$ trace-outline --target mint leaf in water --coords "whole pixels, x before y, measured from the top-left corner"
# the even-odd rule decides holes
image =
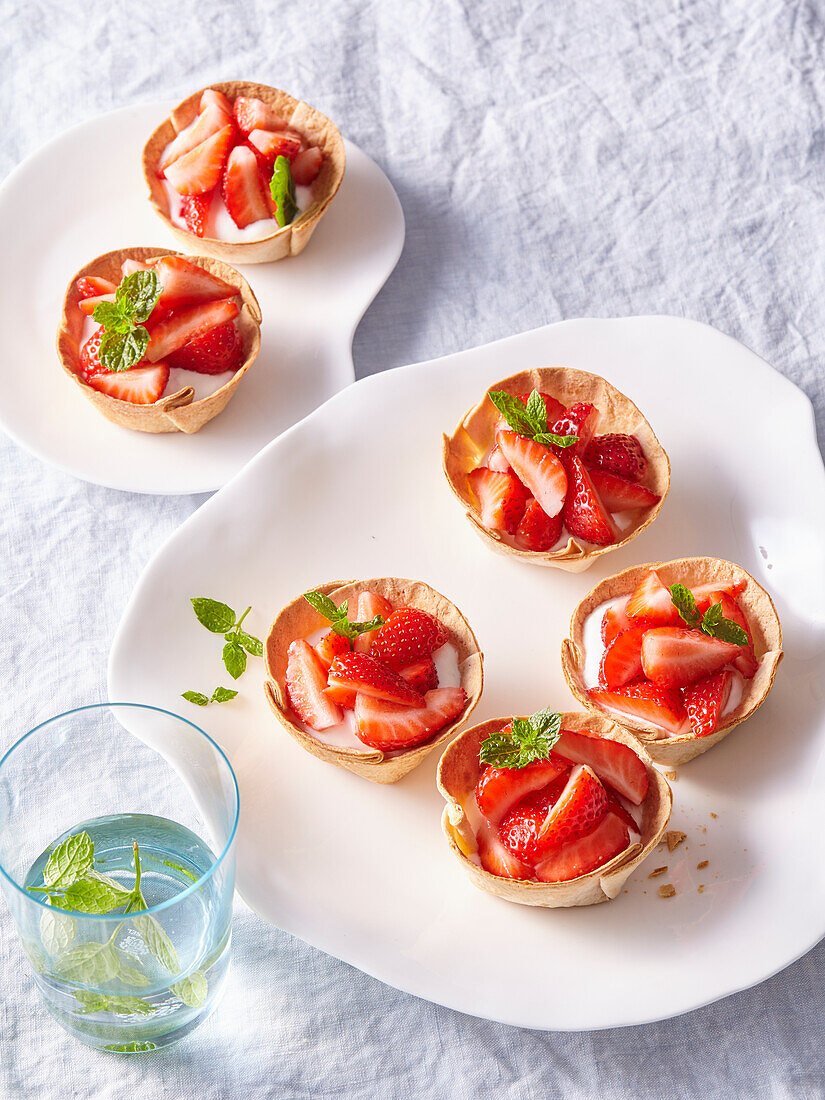
[[[55,889],[64,889],[85,876],[92,866],[94,854],[94,845],[86,831],[69,837],[52,852],[43,871],[43,878],[46,886]]]
[[[533,762],[547,759],[560,736],[561,715],[547,708],[526,719],[514,718],[511,725],[491,735],[481,743],[478,760],[483,764],[490,764],[495,767],[522,768]]]
[[[233,679],[237,679],[242,675],[246,668],[247,662],[247,656],[245,651],[241,645],[235,640],[231,640],[226,643],[223,649],[223,662],[228,672]]]
[[[207,706],[210,701],[209,697],[201,693],[190,690],[182,693],[182,698],[198,706]]]
[[[202,1007],[206,1002],[208,991],[208,985],[206,977],[201,970],[196,970],[186,978],[172,985],[171,989],[186,1006],[193,1008]]]
[[[175,973],[181,969],[176,951],[167,934],[157,920],[147,913],[132,918],[135,927],[141,936],[148,950],[161,964],[169,973]]]
[[[133,1041],[133,1042],[122,1044],[111,1044],[103,1046],[102,1049],[106,1051],[118,1053],[135,1053],[152,1052],[157,1049],[156,1044],[146,1041]]]
[[[222,703],[233,699],[237,696],[238,692],[234,690],[219,686],[215,688],[211,700],[213,702]]]
[[[229,631],[235,626],[236,618],[235,612],[226,604],[206,597],[191,598],[192,607],[198,620],[208,631],[224,634]]]
[[[108,913],[128,903],[132,896],[132,892],[115,883],[95,878],[88,878],[74,883],[67,888],[63,896],[70,909],[87,914],[103,914]]]
[[[79,982],[85,984],[100,984],[110,981],[118,974],[119,962],[116,952],[110,942],[103,943],[92,941],[80,944],[61,955],[56,961],[54,967],[56,974],[65,980]]]
[[[295,193],[295,186],[291,171],[289,159],[282,155],[278,155],[275,160],[270,185],[270,191],[276,206],[275,217],[279,227],[283,228],[294,220],[298,210]]]
[[[58,956],[67,950],[76,937],[76,923],[73,917],[52,908],[52,903],[41,915],[39,924],[41,941],[44,949],[50,956]]]

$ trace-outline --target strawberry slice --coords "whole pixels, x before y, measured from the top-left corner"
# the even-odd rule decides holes
[[[642,642],[646,631],[646,627],[635,627],[620,634],[608,645],[603,654],[600,667],[599,680],[600,685],[610,689],[615,689],[643,675],[642,656]]]
[[[718,671],[731,662],[740,654],[742,647],[705,634],[701,631],[675,627],[656,627],[645,632],[641,650],[644,673],[648,680],[662,688],[684,687]]]
[[[312,184],[319,173],[323,162],[323,154],[320,148],[312,147],[301,151],[291,163],[291,171],[295,184],[301,186],[308,186]]]
[[[359,692],[356,699],[355,714],[357,726],[356,733],[360,740],[371,747],[386,751],[407,748],[423,743],[450,722],[459,717],[467,702],[466,694],[461,687],[442,687],[427,692],[422,707],[411,707],[390,703]]]
[[[509,851],[486,822],[482,822],[477,834],[478,853],[482,868],[488,872],[497,876],[512,879],[528,879],[532,877],[532,871],[530,867],[521,861]]]
[[[234,299],[224,299],[218,301],[186,307],[156,323],[147,325],[150,331],[150,339],[145,358],[155,363],[211,329],[234,319],[239,314],[239,307]]]
[[[416,707],[423,705],[423,697],[401,678],[398,674],[371,655],[352,652],[336,657],[329,670],[328,682],[330,687],[343,687],[380,700]]]
[[[660,496],[640,484],[609,472],[588,466],[588,474],[604,506],[611,512],[617,512],[651,507],[660,501]]]
[[[570,769],[566,769],[562,774],[543,788],[528,794],[503,817],[499,829],[499,838],[509,852],[521,862],[532,867],[537,855],[540,833],[553,807],[567,784]]]
[[[482,524],[488,529],[513,533],[516,529],[525,509],[529,493],[513,473],[500,473],[484,467],[479,467],[468,474],[469,485],[478,500]]]
[[[695,737],[702,737],[713,733],[718,728],[719,720],[731,694],[734,673],[727,669],[701,680],[684,690],[684,703]]]
[[[329,669],[335,659],[351,652],[351,647],[347,638],[331,630],[318,641],[315,647],[318,656],[325,668]]]
[[[285,678],[286,690],[290,705],[301,721],[317,732],[339,724],[343,721],[343,715],[339,706],[326,695],[327,681],[327,672],[317,653],[303,638],[291,643],[287,652],[287,666]]]
[[[629,746],[611,739],[598,737],[586,732],[563,729],[554,751],[566,760],[573,763],[589,765],[603,783],[611,787],[634,804],[640,804],[647,794],[649,781],[646,768],[643,762]],[[677,701],[681,702],[676,694]]]
[[[600,415],[595,406],[589,403],[575,403],[565,410],[553,423],[549,430],[552,434],[561,435],[573,435],[578,437],[577,442],[564,450],[564,456],[583,455],[592,437]]]
[[[115,293],[107,293],[81,299],[78,303],[80,310],[87,316],[92,316],[96,307],[102,302],[115,302]]]
[[[617,600],[607,607],[602,618],[601,635],[603,643],[606,647],[619,635],[637,625],[635,620],[631,620],[626,613],[629,596]]]
[[[533,762],[521,768],[496,767],[487,764],[479,777],[475,792],[477,805],[482,814],[495,825],[528,794],[542,789],[562,775],[569,771],[569,763],[552,753],[547,760]]]
[[[158,174],[163,176],[166,168],[181,157],[195,148],[227,126],[227,117],[218,105],[208,105],[201,113],[197,115],[193,122],[177,134],[164,153],[159,163]]]
[[[640,828],[633,817],[617,798],[609,794],[608,799],[608,811],[616,815],[627,827],[630,832],[640,835]]]
[[[100,343],[105,330],[101,326],[94,331],[81,347],[80,356],[81,375],[88,381],[91,376],[105,370],[99,358]]]
[[[246,97],[238,97],[234,100],[233,109],[235,123],[245,137],[255,130],[283,130],[286,124],[283,119],[279,118],[271,107],[258,98]]]
[[[378,614],[386,621],[392,612],[392,606],[384,597],[376,593],[366,591],[359,593],[357,607],[357,621],[362,623],[372,621]],[[354,641],[353,647],[356,652],[365,653],[370,651],[372,643],[378,631],[376,630],[359,634]]]
[[[687,718],[679,691],[660,687],[644,680],[639,680],[612,691],[593,688],[588,691],[591,700],[600,706],[657,726],[673,734],[680,734],[685,730]],[[611,783],[621,793],[625,794],[617,784]]]
[[[371,655],[392,669],[397,671],[424,657],[428,657],[448,641],[449,633],[436,617],[418,608],[402,607],[391,613],[381,628],[377,631],[370,650]]]
[[[562,530],[563,522],[561,513],[552,518],[547,515],[535,499],[530,499],[515,532],[515,542],[518,547],[530,551],[545,551],[551,549],[559,540]]]
[[[213,193],[207,192],[203,194],[184,196],[181,202],[180,213],[188,230],[200,238],[204,237],[211,205]]]
[[[171,367],[175,367],[209,375],[214,375],[237,370],[243,362],[243,340],[234,322],[230,321],[211,329],[194,338],[168,356],[167,361]]]
[[[644,475],[647,468],[647,460],[640,442],[635,436],[622,433],[612,433],[604,435],[595,436],[586,448],[584,458],[589,467],[594,467],[632,481],[639,481]]]
[[[633,621],[646,623],[652,626],[666,626],[682,621],[668,589],[664,584],[656,571],[651,569],[645,576],[629,598],[626,610],[627,616]]]
[[[171,310],[181,306],[232,297],[239,294],[239,289],[194,263],[179,256],[164,256],[157,261],[154,268],[163,289],[157,303]]]
[[[496,444],[488,457],[486,465],[490,469],[502,473],[512,473],[512,469],[503,454],[500,447]]]
[[[276,132],[260,129],[255,129],[248,136],[248,142],[260,153],[267,165],[271,168],[277,156],[282,155],[292,161],[301,150],[302,141],[301,137],[293,132],[286,131]]]
[[[517,477],[528,489],[548,516],[555,517],[561,512],[567,491],[568,479],[564,467],[556,455],[549,449],[512,431],[502,429],[497,434],[497,442]]]
[[[81,299],[87,299],[115,293],[116,289],[116,284],[106,279],[95,276],[83,276],[76,281],[76,287]]]
[[[115,399],[135,404],[152,404],[162,395],[169,378],[169,367],[164,363],[159,362],[149,366],[139,366],[124,371],[95,373],[88,378],[89,386]]]
[[[211,192],[218,185],[233,139],[234,127],[227,125],[177,159],[165,169],[165,177],[180,195],[193,195]]]
[[[707,584],[695,586],[691,590],[700,613],[704,613],[712,603],[720,601],[712,598],[719,592],[726,592],[731,598],[735,598],[743,592],[747,586],[747,581],[743,579],[726,584]]]
[[[422,695],[438,687],[439,683],[438,673],[434,662],[431,657],[424,657],[418,661],[400,670],[399,675],[416,691]]]
[[[708,605],[721,603],[723,617],[739,625],[746,632],[748,639],[748,646],[739,646],[739,652],[732,662],[735,668],[747,679],[753,678],[758,668],[758,663],[755,654],[751,632],[746,618],[739,605],[733,597],[724,591],[716,591],[709,596]]]
[[[619,534],[610,514],[603,505],[581,460],[576,454],[565,456],[565,465],[569,482],[569,490],[564,505],[563,517],[565,525],[570,533],[577,537],[598,545],[609,545],[617,541]]]
[[[121,269],[123,277],[133,274],[138,271],[153,269],[153,265],[131,258],[125,258],[121,265]]]
[[[554,850],[549,856],[536,865],[535,874],[540,881],[549,882],[569,881],[596,870],[621,853],[630,843],[629,831],[625,823],[614,813],[608,812],[599,825],[592,832],[576,841]]]
[[[348,688],[338,686],[326,687],[324,694],[327,698],[341,707],[346,709],[353,710],[355,706],[357,696],[357,692]]]
[[[204,111],[209,107],[214,105],[220,109],[229,120],[233,120],[233,109],[230,100],[219,90],[212,88],[206,88],[202,94],[199,106],[199,113]]]
[[[239,145],[233,149],[226,164],[223,176],[222,191],[227,210],[237,226],[242,228],[254,222],[270,218],[270,207],[264,191],[255,154],[247,146]]]
[[[536,860],[540,860],[554,849],[576,841],[594,830],[606,815],[608,808],[608,795],[599,779],[588,765],[579,765],[570,772],[567,782],[558,799],[549,811],[538,835],[535,850]]]

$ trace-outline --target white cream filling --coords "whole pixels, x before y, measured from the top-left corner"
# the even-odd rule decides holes
[[[205,237],[234,243],[259,240],[269,236],[279,228],[274,218],[261,219],[241,228],[235,225],[227,209],[218,189],[215,189],[206,222]],[[165,178],[162,182],[168,200],[169,216],[173,223],[183,229],[189,231],[181,214],[182,197]],[[300,214],[307,210],[312,202],[312,186],[296,186],[296,204]]]

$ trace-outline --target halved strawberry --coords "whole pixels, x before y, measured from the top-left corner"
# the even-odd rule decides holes
[[[674,688],[684,687],[718,671],[731,662],[741,653],[742,647],[705,634],[701,631],[676,627],[656,627],[645,632],[641,650],[644,673],[648,680],[661,687]]]
[[[233,116],[232,102],[219,90],[212,88],[206,88],[202,94],[199,106],[199,112],[204,112],[209,106],[216,106],[231,120]]]
[[[528,794],[542,789],[569,770],[569,763],[552,753],[548,759],[531,763],[521,768],[495,767],[487,764],[478,779],[475,794],[479,811],[495,825]]]
[[[512,879],[528,879],[532,877],[532,869],[509,851],[486,822],[482,822],[477,833],[478,853],[482,868],[488,872],[497,876]]]
[[[731,670],[726,669],[699,681],[684,690],[684,703],[695,737],[702,737],[713,733],[718,728],[719,720],[730,696],[734,674]]]
[[[93,375],[105,370],[99,358],[99,352],[101,340],[105,330],[101,326],[92,333],[82,346],[80,352],[81,375],[87,380]]]
[[[681,621],[679,613],[672,599],[670,591],[664,584],[656,571],[651,568],[628,599],[626,611],[629,618],[640,623],[643,622],[652,626],[664,626],[674,624]]]
[[[115,302],[115,293],[107,293],[81,299],[78,303],[80,310],[87,316],[92,316],[98,304],[102,302]]]
[[[328,682],[330,687],[343,687],[380,700],[416,707],[423,705],[423,697],[401,678],[398,674],[371,655],[349,652],[335,658],[329,670]]]
[[[748,639],[748,646],[739,646],[739,652],[732,662],[735,668],[747,679],[753,678],[758,668],[758,662],[755,655],[751,631],[745,616],[736,600],[726,592],[722,591],[713,592],[708,601],[708,605],[720,603],[723,617],[739,625],[746,632]]]
[[[661,499],[659,495],[637,483],[614,474],[594,467],[588,467],[589,476],[605,507],[611,512],[617,512],[651,507]]]
[[[154,268],[162,287],[158,304],[171,309],[181,306],[232,297],[239,294],[239,288],[214,275],[199,265],[180,256],[163,256],[155,263]]]
[[[594,688],[589,689],[588,694],[593,702],[603,707],[660,727],[673,734],[683,733],[688,720],[678,690],[663,688],[641,679],[612,691]],[[623,793],[618,785],[611,784]]]
[[[370,654],[394,670],[399,670],[424,657],[428,657],[448,641],[449,632],[436,617],[418,608],[402,607],[392,612],[376,633],[370,649]]]
[[[529,498],[529,493],[513,473],[499,473],[483,466],[469,472],[468,478],[470,487],[478,500],[482,524],[488,529],[513,533],[517,527]]]
[[[203,304],[189,306],[181,309],[154,324],[149,323],[150,339],[145,358],[152,362],[156,362],[213,328],[234,319],[239,314],[239,308],[235,299],[224,299]]]
[[[135,404],[150,404],[155,402],[163,393],[169,378],[169,367],[164,363],[159,362],[149,366],[139,366],[124,371],[95,373],[88,378],[89,385],[115,399]]]
[[[114,294],[116,290],[116,284],[106,279],[95,276],[83,276],[76,281],[76,287],[80,296],[81,300],[98,297],[102,295]]]
[[[571,534],[597,545],[609,545],[617,541],[619,533],[608,510],[604,507],[580,458],[573,454],[565,457],[565,466],[569,483],[569,487],[563,510],[564,523]]]
[[[326,687],[324,694],[327,698],[341,707],[346,709],[353,710],[355,706],[357,696],[357,692],[351,689],[339,686]]]
[[[602,619],[601,632],[602,641],[606,647],[620,634],[636,625],[636,621],[629,618],[626,613],[629,597],[624,597],[616,600],[606,608]]]
[[[261,129],[256,129],[249,133],[247,141],[261,154],[267,164],[271,167],[276,157],[282,155],[292,161],[301,150],[302,140],[299,134],[288,131],[273,132]]]
[[[213,192],[207,192],[203,194],[184,196],[181,202],[180,213],[188,230],[198,237],[204,237],[213,196]]]
[[[347,638],[331,630],[318,641],[315,647],[317,654],[324,666],[328,669],[336,658],[349,654],[352,650]]]
[[[235,121],[239,130],[245,136],[258,129],[265,130],[282,130],[286,124],[283,119],[279,118],[273,109],[261,100],[257,98],[247,97],[238,97],[234,100],[233,109]]]
[[[496,444],[487,459],[487,468],[502,473],[512,473],[512,469],[503,454],[500,447]]]
[[[646,627],[635,627],[618,635],[606,648],[601,659],[599,678],[600,685],[610,689],[617,688],[641,676],[643,672],[641,652],[642,648],[642,641],[646,631]]]
[[[227,125],[177,159],[165,169],[165,177],[180,195],[195,195],[212,191],[218,185],[233,139],[234,127]]]
[[[711,598],[721,591],[726,592],[730,597],[735,598],[743,592],[747,586],[747,581],[743,579],[738,581],[732,581],[726,584],[706,584],[693,586],[691,590],[697,605],[697,609],[702,613],[714,602],[719,602]]]
[[[392,607],[388,600],[379,594],[368,591],[359,593],[357,605],[357,621],[363,623],[370,621],[379,615],[386,621],[392,612]],[[353,647],[356,652],[365,653],[369,652],[378,630],[361,633],[355,639]]]
[[[562,729],[560,737],[554,748],[555,753],[571,763],[588,764],[604,784],[608,785],[635,804],[641,803],[648,792],[648,775],[644,763],[630,747],[620,742],[581,731]]]
[[[605,816],[608,809],[608,795],[599,779],[588,765],[578,765],[572,769],[563,790],[550,810],[539,832],[535,850],[537,860],[549,854],[551,850],[573,842],[593,831]]]
[[[123,277],[133,274],[138,271],[149,270],[153,270],[153,265],[131,258],[125,258],[121,265],[121,269]]]
[[[554,780],[539,790],[529,793],[516,805],[508,811],[501,821],[498,832],[499,838],[511,854],[524,864],[532,866],[536,858],[540,834],[549,814],[565,787],[571,770],[567,769]]]
[[[622,433],[610,433],[605,435],[595,436],[589,444],[584,455],[585,460],[588,465],[627,479],[638,481],[644,476],[647,466],[647,460],[640,442],[635,436]]]
[[[536,865],[535,874],[540,881],[549,882],[569,881],[597,869],[617,856],[628,846],[630,838],[627,826],[615,813],[608,812],[599,825],[589,834],[571,843],[554,850],[551,854]]]
[[[357,725],[356,733],[360,740],[371,747],[386,751],[411,747],[424,742],[461,714],[467,702],[466,692],[460,687],[441,687],[425,693],[423,707],[411,707],[390,703],[359,692],[356,699],[355,714]]]
[[[255,154],[248,147],[241,145],[233,149],[226,164],[222,182],[222,191],[227,210],[237,226],[242,228],[254,222],[271,217],[270,207],[265,194]]]
[[[343,715],[339,706],[326,695],[327,681],[326,669],[313,648],[305,639],[299,639],[291,643],[287,652],[287,667],[285,677],[286,692],[289,702],[299,719],[317,732],[339,724],[343,721]]]
[[[237,370],[243,362],[243,340],[239,331],[232,320],[209,330],[189,341],[177,350],[169,354],[167,361],[170,366],[188,370],[203,374],[213,375]]]
[[[581,456],[585,451],[592,437],[599,419],[600,415],[595,406],[589,403],[583,403],[579,402],[572,405],[563,412],[552,424],[549,428],[550,432],[557,435],[573,435],[578,437],[577,442],[569,447],[564,449],[563,454],[568,457],[575,455]]]
[[[512,431],[501,429],[497,434],[497,442],[517,477],[528,489],[548,516],[554,517],[561,512],[567,491],[568,479],[564,467],[556,455],[549,449]]]
[[[227,117],[220,107],[213,104],[206,107],[194,120],[191,124],[178,133],[171,143],[167,147],[159,163],[159,174],[163,175],[168,167],[185,154],[189,152],[227,126]]]
[[[323,160],[323,154],[320,148],[311,147],[299,153],[291,163],[291,171],[295,184],[302,186],[308,186],[313,183],[321,168]]]
[[[431,657],[424,657],[410,665],[399,670],[399,674],[414,690],[423,695],[428,691],[438,687],[439,679],[435,664]]]
[[[561,535],[563,522],[561,513],[552,518],[547,515],[535,499],[530,499],[515,531],[515,542],[518,547],[530,551],[546,551],[555,546]]]

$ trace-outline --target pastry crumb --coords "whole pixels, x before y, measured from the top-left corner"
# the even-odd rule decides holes
[[[701,893],[704,891],[704,884],[702,884],[698,886],[698,892]]]
[[[661,898],[668,898],[676,895],[675,887],[671,884],[667,884],[659,887],[658,893]]]
[[[664,873],[668,870],[668,866],[662,866],[655,869],[650,873],[649,872],[648,878],[654,878],[659,876]]]
[[[716,819],[718,818],[718,815],[716,813],[712,812],[711,811],[710,816],[711,818]]]
[[[672,852],[674,850],[686,840],[686,835],[684,832],[677,830],[671,830],[666,833],[665,838],[667,844],[668,850]]]
[[[669,781],[673,781],[677,779],[677,771],[665,771],[664,774],[665,778],[669,780]]]
[[[700,870],[706,868],[709,864],[709,860],[704,860],[697,864],[697,870]]]

